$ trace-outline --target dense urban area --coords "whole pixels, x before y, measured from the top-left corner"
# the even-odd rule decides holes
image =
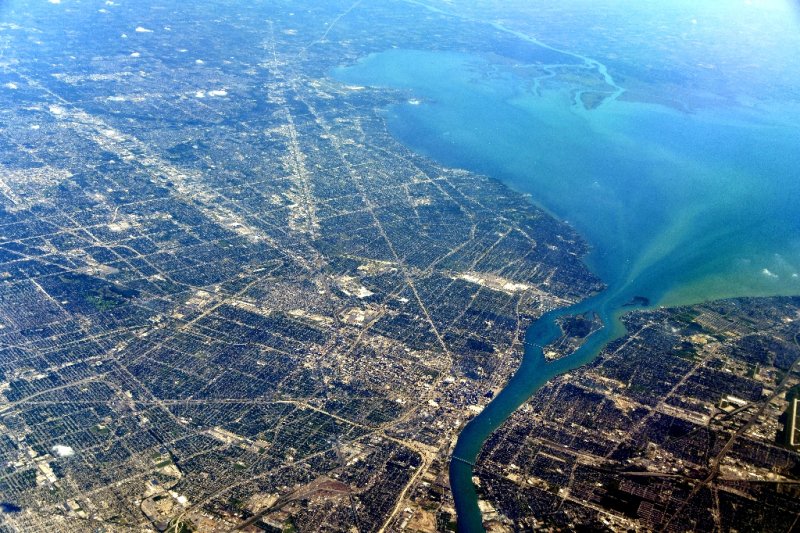
[[[492,517],[498,531],[507,526],[516,530],[544,527],[570,529],[581,526],[594,530],[703,531],[795,531],[800,519],[797,502],[800,497],[800,430],[798,426],[800,388],[800,298],[727,300],[699,306],[627,314],[625,320],[629,334],[611,344],[591,365],[553,380],[517,412],[488,442],[478,463],[477,478],[487,518]]]
[[[447,464],[450,444],[462,424],[515,369],[522,330],[533,317],[601,288],[579,260],[586,247],[573,232],[493,180],[434,165],[394,142],[376,109],[402,96],[344,85],[319,76],[353,52],[324,41],[325,27],[338,13],[276,14],[259,27],[239,26],[237,16],[198,12],[176,16],[131,5],[101,7],[101,13],[75,9],[70,16],[104,17],[104,29],[87,42],[80,26],[42,38],[38,17],[62,17],[64,6],[38,5],[2,30],[10,44],[2,61],[2,223],[0,227],[0,490],[5,530],[75,531],[128,529],[224,531],[232,529],[381,530],[399,516],[408,490]],[[224,42],[210,44],[204,30],[225,24]]]
[[[535,318],[604,289],[582,261],[588,248],[577,232],[494,179],[438,165],[404,147],[387,131],[385,109],[410,97],[401,92],[347,85],[328,76],[329,70],[400,42],[468,48],[478,33],[489,48],[514,37],[468,21],[454,22],[426,9],[387,10],[382,2],[366,2],[351,14],[349,2],[238,2],[234,11],[209,3],[27,1],[11,11],[0,3],[0,432],[0,531],[448,531],[456,527],[447,474],[452,446],[462,426],[485,406],[519,365],[525,329]],[[768,515],[777,532],[795,528],[798,518],[798,332],[800,301],[781,299],[725,301],[698,307],[630,313],[625,320],[630,333],[610,346],[592,365],[563,376],[541,390],[491,438],[479,460],[475,478],[489,529],[511,530],[539,527],[670,528],[679,518],[696,529],[749,530]],[[563,336],[548,354],[557,359],[600,325],[589,315],[565,319]]]

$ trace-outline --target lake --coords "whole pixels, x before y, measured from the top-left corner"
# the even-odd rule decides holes
[[[624,85],[614,81],[613,70],[590,58],[573,53],[561,55],[554,64],[521,65],[500,54],[390,49],[336,70],[333,77],[350,84],[376,86],[407,91],[408,102],[386,110],[390,131],[404,144],[446,166],[463,168],[499,179],[514,190],[530,194],[533,202],[574,226],[593,247],[586,262],[609,286],[605,292],[568,310],[558,310],[539,319],[527,331],[528,346],[521,366],[503,391],[461,433],[454,455],[466,461],[452,461],[450,475],[461,531],[482,530],[469,462],[474,462],[488,435],[549,379],[592,360],[609,341],[625,333],[618,319],[626,303],[642,295],[653,305],[681,305],[728,297],[800,294],[800,180],[798,174],[800,107],[788,100],[761,105],[711,105],[688,111],[672,106],[625,99]],[[538,347],[559,334],[554,319],[562,314],[596,310],[606,325],[575,353],[554,363],[546,363]],[[579,81],[560,85],[550,80],[569,69]],[[579,90],[584,82],[591,90]]]

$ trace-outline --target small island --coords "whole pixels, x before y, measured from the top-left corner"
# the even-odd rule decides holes
[[[581,314],[564,316],[557,321],[562,333],[556,340],[543,347],[543,354],[548,361],[556,360],[566,356],[572,353],[580,347],[591,334],[603,327],[602,321],[596,313],[591,312]]]

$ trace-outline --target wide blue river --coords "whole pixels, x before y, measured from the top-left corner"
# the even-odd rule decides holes
[[[788,99],[756,105],[722,105],[702,107],[690,113],[667,106],[625,100],[624,84],[614,80],[613,70],[591,58],[566,51],[556,64],[539,66],[529,72],[494,55],[391,49],[335,71],[334,76],[347,84],[378,86],[407,91],[409,102],[387,110],[390,129],[403,143],[443,164],[489,175],[530,196],[537,204],[576,227],[593,246],[586,263],[609,285],[606,291],[569,309],[551,312],[533,323],[526,333],[526,350],[521,366],[497,397],[462,430],[453,454],[466,461],[451,461],[450,478],[461,531],[483,531],[469,462],[474,462],[488,436],[547,380],[590,361],[610,341],[625,333],[618,317],[632,297],[645,296],[655,305],[690,304],[723,297],[800,294],[800,107]],[[545,363],[540,347],[559,334],[554,317],[592,309],[599,313],[605,325],[575,353],[556,362]],[[578,73],[594,73],[605,82],[603,102],[593,110],[575,101],[581,84],[538,90],[556,71],[572,68]]]

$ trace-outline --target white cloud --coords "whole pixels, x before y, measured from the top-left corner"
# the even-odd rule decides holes
[[[61,457],[66,457],[73,456],[75,452],[71,447],[63,445],[54,445],[51,450],[56,456]]]
[[[765,268],[762,270],[762,274],[770,278],[775,279],[779,277],[778,275],[770,271],[769,269]]]

